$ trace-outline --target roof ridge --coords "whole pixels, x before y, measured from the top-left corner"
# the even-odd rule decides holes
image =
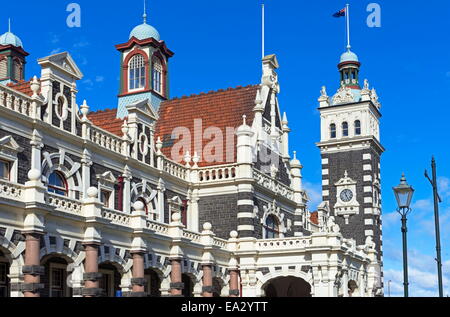
[[[234,91],[242,89],[258,87],[260,85],[258,84],[249,84],[251,85],[243,86],[230,87],[226,89],[224,89],[212,90],[206,93],[205,92],[201,92],[196,94],[191,94],[190,96],[184,95],[180,97],[175,97],[167,101],[175,100],[191,98],[207,96],[225,92]]]

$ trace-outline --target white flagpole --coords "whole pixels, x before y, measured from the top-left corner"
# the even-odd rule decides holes
[[[262,60],[265,56],[265,6],[263,2],[262,7]]]
[[[350,19],[349,4],[346,5],[346,9],[347,27],[347,48],[349,52],[351,48],[350,39]]]

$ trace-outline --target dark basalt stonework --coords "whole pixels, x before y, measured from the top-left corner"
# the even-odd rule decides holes
[[[323,186],[323,190],[329,190],[329,196],[323,197],[323,201],[329,201],[331,210],[334,215],[334,206],[337,201],[337,189],[334,184],[344,177],[345,171],[347,171],[350,178],[357,182],[356,191],[357,198],[360,205],[360,210],[359,214],[350,216],[348,225],[345,224],[345,219],[340,216],[336,216],[336,222],[340,227],[344,238],[354,238],[359,246],[365,244],[365,230],[373,230],[374,234],[374,241],[376,244],[381,258],[382,254],[380,251],[381,243],[381,217],[370,215],[364,213],[365,208],[373,208],[373,203],[364,203],[364,197],[373,197],[373,192],[364,193],[364,186],[373,186],[373,182],[364,182],[364,175],[378,175],[379,171],[380,154],[373,148],[361,150],[349,151],[339,153],[323,154],[321,159],[328,159],[328,164],[323,164],[323,169],[329,169],[329,175],[324,175],[322,180],[329,180],[329,186]],[[363,166],[369,164],[373,167],[371,171],[364,171]],[[365,219],[373,219],[373,225],[365,225]],[[371,154],[371,160],[363,160],[364,154]]]

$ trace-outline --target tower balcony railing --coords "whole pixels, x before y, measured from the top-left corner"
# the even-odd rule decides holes
[[[199,183],[207,183],[222,182],[236,179],[237,175],[237,164],[226,164],[228,165],[223,165],[205,168],[199,169],[198,174],[198,179]]]

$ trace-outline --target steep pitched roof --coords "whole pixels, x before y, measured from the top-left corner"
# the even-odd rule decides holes
[[[7,84],[7,86],[17,91],[32,97],[33,93],[31,89],[31,81],[21,81],[17,83],[11,83]]]
[[[124,119],[120,119],[116,118],[117,113],[117,109],[105,109],[105,110],[89,113],[87,116],[90,121],[96,126],[101,128],[111,133],[121,137],[123,136],[122,130],[122,126],[124,122]]]
[[[211,139],[202,139],[202,137],[194,135],[194,120],[201,119],[202,128],[201,135],[209,128],[214,127],[219,128],[223,135],[223,147],[224,151],[223,160],[219,162],[206,162],[202,159],[199,164],[199,167],[219,165],[236,162],[236,136],[233,137],[234,143],[230,142],[226,142],[226,130],[231,128],[236,129],[243,123],[243,115],[247,115],[247,124],[251,125],[253,121],[256,95],[259,87],[257,84],[253,86],[230,88],[226,90],[219,90],[188,97],[176,98],[162,103],[159,112],[159,119],[156,125],[155,138],[160,137],[163,142],[163,153],[169,158],[179,162],[185,153],[177,153],[177,157],[173,157],[171,152],[174,145],[178,140],[172,139],[172,134],[176,128],[182,127],[189,129],[191,136],[191,145],[190,154],[193,155],[198,148],[205,149],[205,145],[215,145],[216,143],[211,144]],[[232,162],[227,160],[227,156],[230,152],[234,158]]]

